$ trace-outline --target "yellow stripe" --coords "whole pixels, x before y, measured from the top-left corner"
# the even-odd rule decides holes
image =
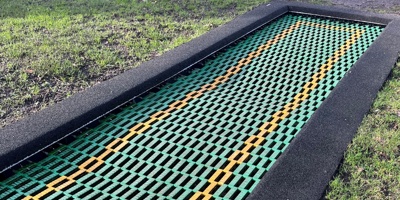
[[[188,102],[199,97],[209,90],[213,90],[219,85],[226,82],[232,76],[238,73],[243,67],[251,62],[254,58],[259,56],[264,51],[271,47],[271,45],[275,44],[302,25],[315,26],[335,30],[339,27],[323,25],[307,22],[298,21],[287,29],[283,30],[280,34],[276,35],[273,39],[269,40],[264,44],[258,47],[256,51],[249,53],[247,57],[240,60],[236,65],[229,68],[224,75],[215,78],[212,83],[203,85],[199,90],[190,92],[191,93],[186,94],[184,99],[178,100],[171,104],[170,104],[168,108],[151,115],[147,121],[139,123],[132,127],[127,135],[122,138],[118,138],[107,145],[105,151],[98,156],[90,158],[84,163],[77,167],[80,169],[69,176],[62,176],[46,185],[47,188],[35,196],[28,196],[23,199],[38,199],[52,191],[58,191],[68,186],[76,181],[76,177],[84,173],[90,173],[99,167],[104,162],[104,158],[113,152],[117,152],[127,145],[130,139],[136,135],[144,132],[149,129],[154,122],[161,120],[169,116],[171,112],[178,110],[186,106]],[[353,29],[347,29],[343,31],[353,31]],[[58,184],[58,187],[53,186]],[[62,185],[58,183],[63,182]],[[244,160],[244,158],[239,160]]]
[[[223,185],[232,173],[231,170],[232,166],[243,163],[247,159],[251,152],[249,150],[260,145],[265,138],[268,134],[274,131],[279,127],[279,123],[284,119],[288,117],[293,110],[300,106],[300,104],[308,98],[312,90],[313,90],[318,86],[318,82],[323,79],[328,71],[332,69],[334,64],[338,61],[340,57],[344,55],[364,32],[363,30],[360,30],[351,35],[349,39],[336,51],[334,53],[320,68],[317,73],[313,75],[311,80],[304,85],[301,92],[294,96],[291,102],[285,105],[282,110],[278,111],[272,115],[270,121],[264,123],[259,129],[258,133],[249,137],[245,142],[245,147],[239,150],[236,150],[228,159],[229,162],[226,168],[218,169],[211,177],[208,181],[209,185],[204,191],[199,191],[194,194],[191,199],[193,200],[200,199],[209,199],[212,197],[212,193],[209,192],[214,190],[217,185]],[[224,172],[224,174],[220,180],[215,180],[215,177],[220,177],[221,172]],[[322,27],[325,28],[333,28],[331,27]]]
[[[303,23],[299,21],[285,30],[281,33],[277,35],[266,43],[258,47],[257,51],[250,53],[247,57],[240,60],[237,65],[229,68],[225,74],[214,79],[213,83],[207,84],[202,86],[199,90],[191,92],[186,95],[184,99],[178,100],[171,104],[169,106],[166,110],[160,111],[150,116],[150,119],[144,122],[138,124],[131,128],[129,133],[125,137],[116,139],[109,144],[106,148],[107,150],[100,155],[96,157],[91,158],[81,165],[79,167],[79,175],[84,172],[91,172],[101,165],[104,161],[103,160],[106,156],[112,152],[116,152],[123,148],[133,136],[143,133],[151,127],[151,124],[159,120],[161,120],[169,116],[172,111],[180,109],[186,106],[189,101],[199,97],[206,92],[214,89],[219,85],[225,82],[232,76],[240,71],[242,67],[250,63],[253,59],[261,54],[261,52],[267,49],[272,45],[276,43],[290,33],[299,27]],[[47,189],[38,194],[33,197],[29,196],[23,199],[31,199],[40,198],[48,193],[52,191],[57,191],[62,189],[61,186],[65,187],[74,182],[77,175],[74,174],[68,177],[69,181],[57,187],[52,187],[60,182],[65,180],[64,176],[58,178],[47,185]],[[97,162],[87,170],[86,166],[89,164],[94,163],[92,162]]]

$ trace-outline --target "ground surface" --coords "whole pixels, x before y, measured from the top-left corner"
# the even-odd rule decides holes
[[[55,0],[17,0],[11,1],[1,0],[0,5],[0,127],[5,125],[54,103],[95,84],[115,76],[139,64],[204,33],[209,30],[230,20],[234,17],[268,0],[248,0],[244,1],[226,0],[189,1],[175,0],[116,0],[69,1]],[[369,114],[365,119],[354,140],[347,151],[343,165],[330,185],[326,198],[331,199],[400,199],[400,65],[394,68],[393,76],[379,94]],[[400,14],[400,1],[396,0],[300,0],[305,2],[363,10],[382,13]]]
[[[398,0],[331,0],[332,5],[334,6],[338,6],[350,8],[354,9],[371,11],[376,12],[389,13],[400,14],[400,1]]]

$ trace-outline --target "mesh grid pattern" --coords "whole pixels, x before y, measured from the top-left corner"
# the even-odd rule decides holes
[[[187,199],[206,188],[210,178],[217,170],[226,167],[228,158],[237,150],[243,148],[244,142],[251,136],[277,111],[290,102],[295,95],[301,92],[302,88],[334,52],[351,36],[352,32],[308,26],[301,26],[254,59],[239,72],[217,87],[188,102],[186,106],[173,112],[167,117],[154,123],[144,132],[133,137],[123,148],[103,158],[104,162],[90,173],[83,173],[73,179],[77,181],[58,191],[51,191],[42,197],[46,199],[107,199],[111,198],[136,199]],[[97,156],[112,142],[127,135],[133,126],[148,119],[150,115],[166,108],[177,100],[224,74],[227,70],[267,41],[272,39],[298,21],[310,22],[318,24],[366,31],[348,51],[347,51],[319,83],[317,87],[304,102],[279,124],[279,128],[267,136],[261,144],[253,149],[245,161],[231,170],[232,174],[224,183],[212,190],[212,197],[218,199],[243,199],[250,194],[262,177],[267,172],[314,112],[346,73],[384,29],[378,26],[293,14],[286,14],[250,36],[205,62],[204,67],[192,71],[189,75],[179,77],[175,82],[165,85],[158,92],[149,94],[140,102],[129,106],[105,119],[99,126],[86,131],[73,142],[52,152],[44,160],[29,165],[15,172],[15,175],[0,183],[0,199],[20,199],[29,195],[35,195],[46,189],[45,185],[61,176],[69,176],[91,157]]]

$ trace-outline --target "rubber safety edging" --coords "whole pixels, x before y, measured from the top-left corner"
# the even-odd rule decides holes
[[[400,19],[395,16],[367,13],[358,11],[290,2],[274,2],[269,4],[262,5],[230,22],[211,31],[152,60],[145,63],[114,78],[94,86],[59,103],[27,117],[0,130],[0,172],[4,171],[68,135],[122,104],[138,96],[187,68],[267,22],[287,12],[298,12],[386,25],[385,30],[357,62],[336,87],[303,128],[296,138],[271,169],[248,198],[253,199],[321,199],[327,185],[334,174],[348,144],[351,140],[363,118],[368,111],[378,91],[388,76],[397,59],[400,48]]]

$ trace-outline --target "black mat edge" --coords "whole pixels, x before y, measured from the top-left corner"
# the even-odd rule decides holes
[[[101,83],[45,109],[7,126],[0,130],[0,173],[5,172],[36,153],[60,140],[85,125],[89,123],[118,106],[132,99],[178,73],[188,67],[227,45],[269,21],[287,12],[288,7],[281,4],[266,4],[258,7],[236,18],[230,22],[212,30],[201,36],[193,40],[165,53],[161,56],[144,63],[137,67],[107,81]]]
[[[318,199],[322,198],[329,183],[336,171],[343,157],[348,145],[353,138],[364,117],[368,112],[377,94],[393,68],[399,55],[400,47],[400,18],[386,15],[366,13],[358,11],[298,3],[287,3],[289,11],[311,13],[354,20],[368,21],[387,25],[382,33],[355,64],[316,111],[306,124],[273,166],[265,175],[247,199]]]

